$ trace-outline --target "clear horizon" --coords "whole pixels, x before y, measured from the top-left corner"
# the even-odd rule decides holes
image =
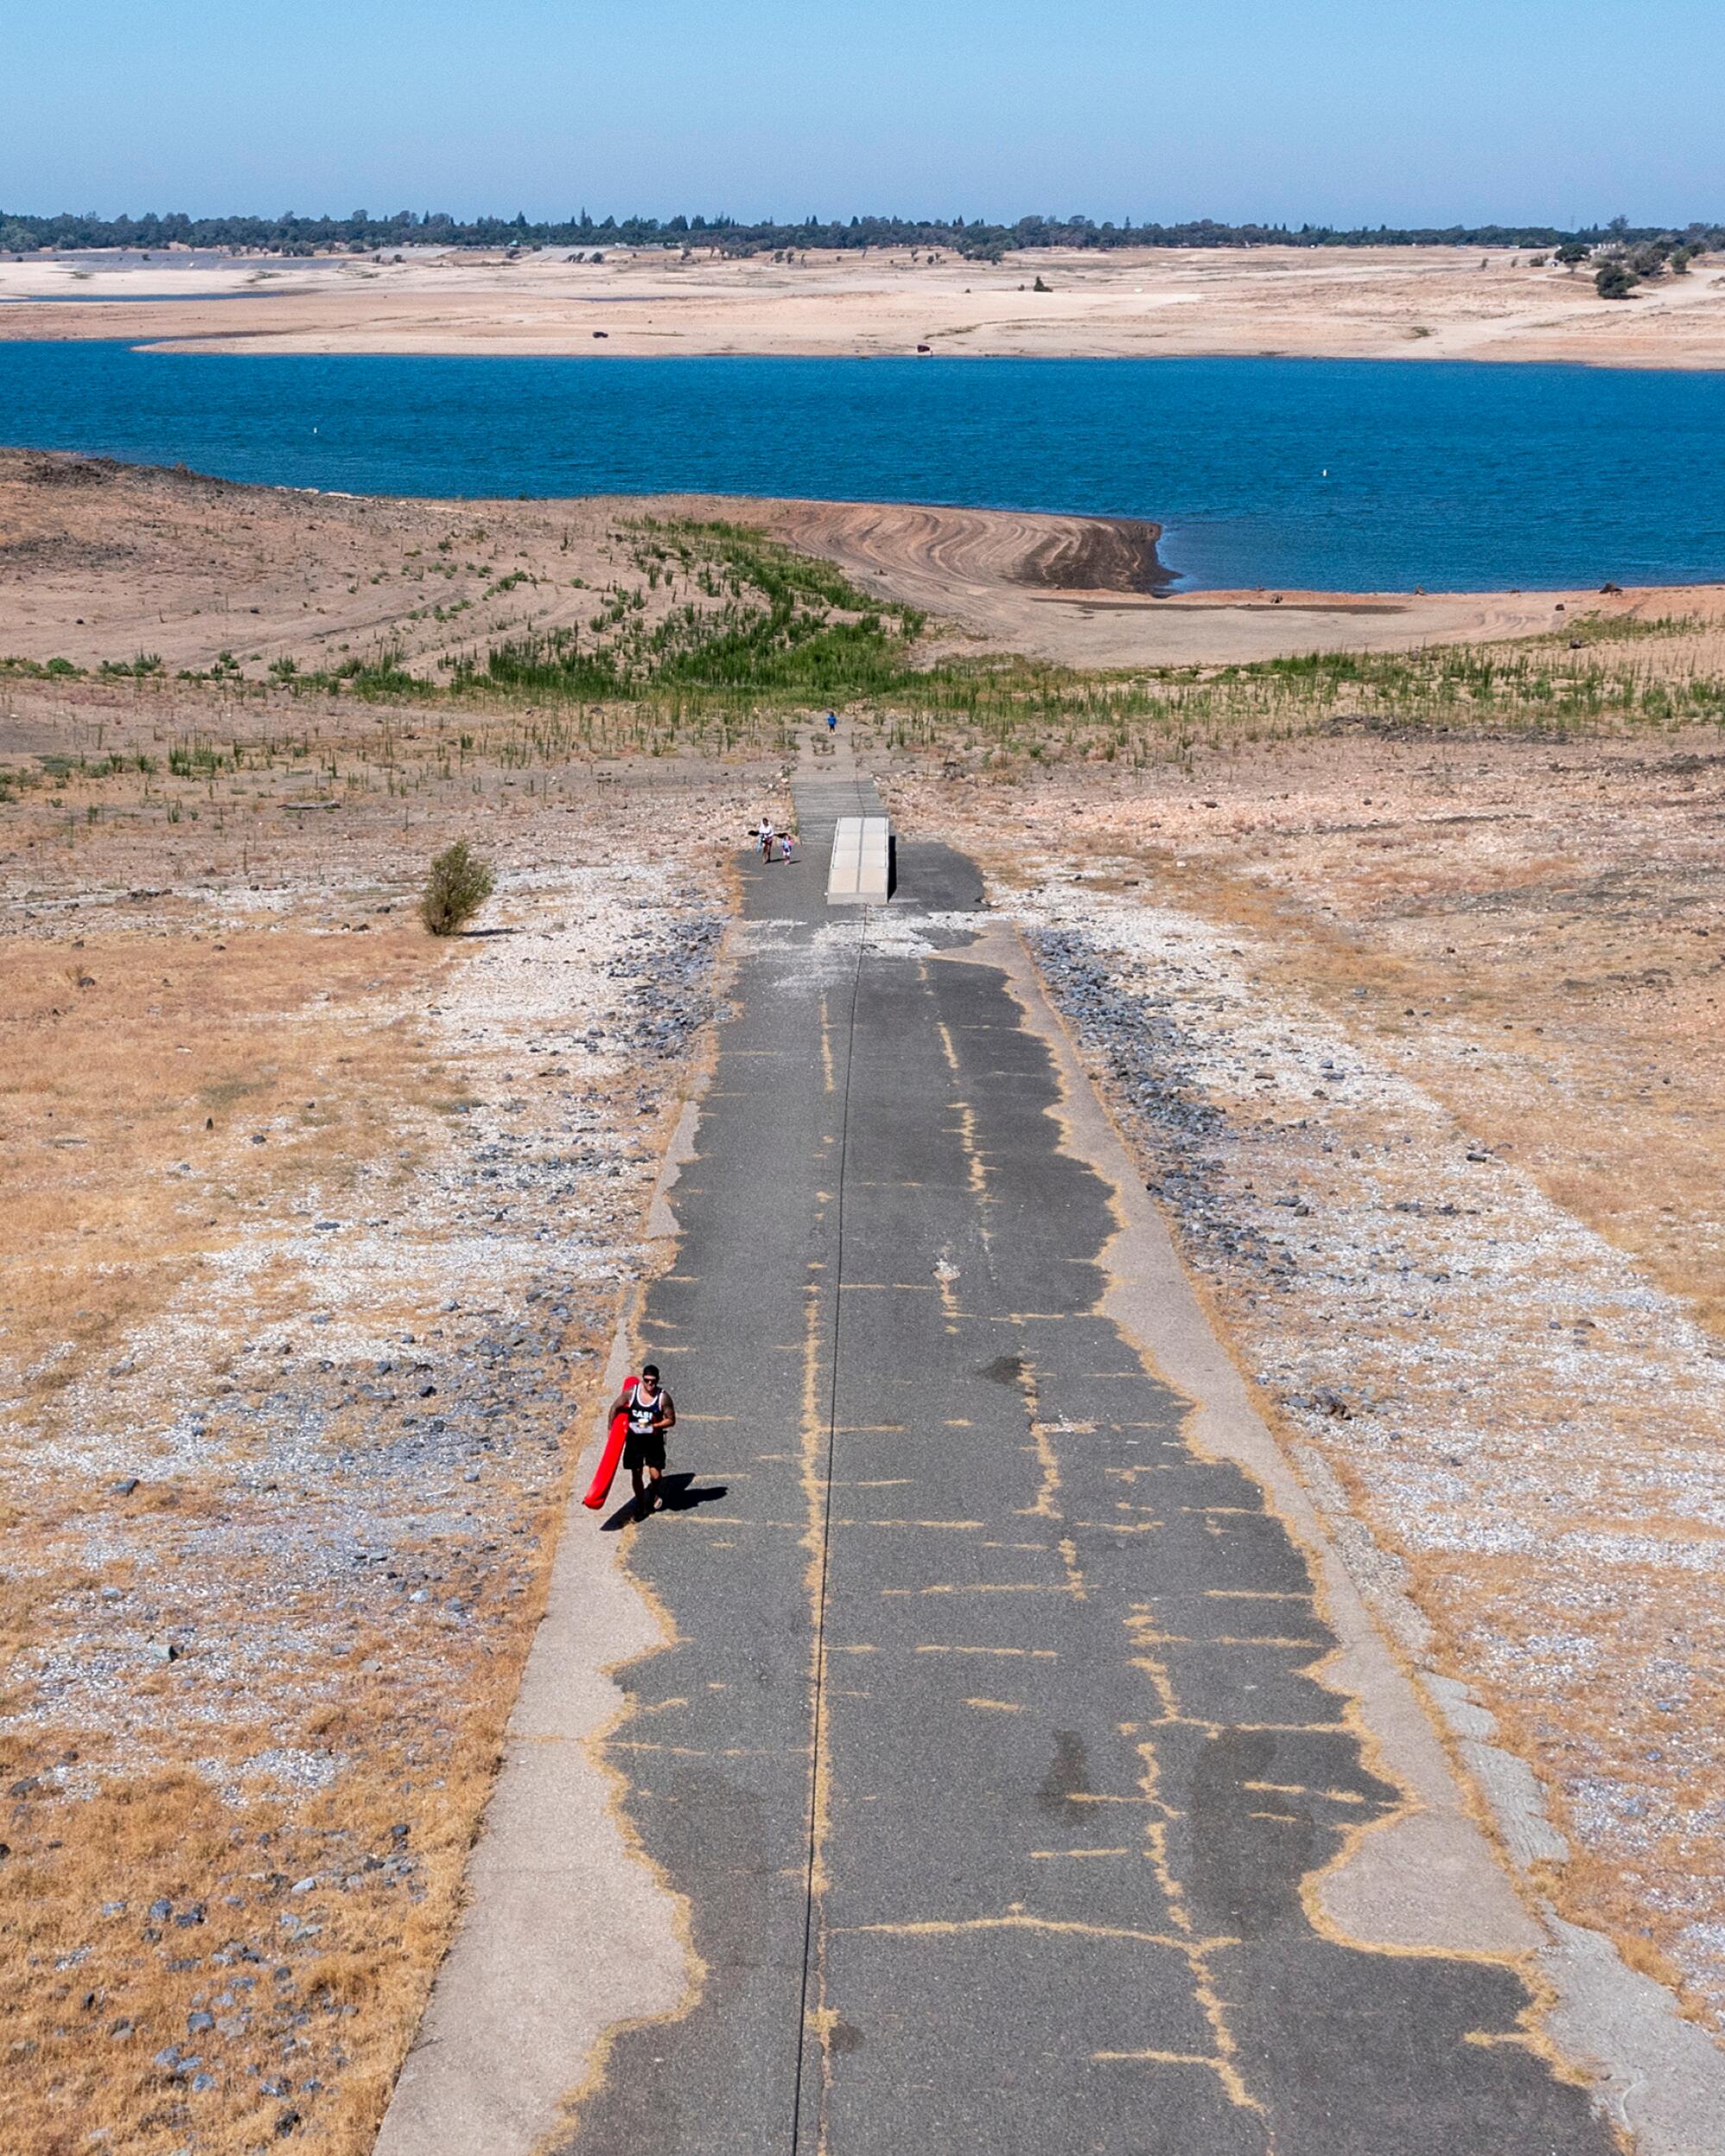
[[[1716,41],[1717,16],[1694,0],[1458,0],[1436,17],[1398,15],[1344,0],[1301,9],[1248,0],[1220,22],[1194,11],[1074,0],[1057,12],[1018,0],[861,1],[844,11],[762,0],[715,16],[687,0],[646,0],[629,15],[550,0],[500,0],[483,19],[448,0],[381,0],[361,14],[315,0],[265,19],[223,0],[167,0],[146,12],[93,0],[72,39],[41,10],[9,33],[12,108],[0,153],[0,206],[22,213],[348,214],[354,208],[540,217],[729,214],[747,222],[874,214],[1012,220],[1031,213],[1170,223],[1190,217],[1348,225],[1666,223],[1725,215],[1711,71],[1684,61]]]

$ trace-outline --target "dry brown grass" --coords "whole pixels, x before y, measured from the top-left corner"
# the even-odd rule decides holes
[[[568,880],[568,864],[628,856],[587,759],[508,719],[456,730],[273,699],[239,710],[217,690],[147,682],[13,685],[0,713],[0,758],[36,775],[0,813],[6,903],[0,950],[0,1467],[9,1564],[0,1593],[7,1732],[0,1749],[0,2014],[9,2033],[6,2147],[242,2155],[277,2139],[344,2156],[367,2149],[455,1918],[465,1859],[491,1780],[666,1116],[675,1065],[575,1071],[568,1050],[527,1061],[528,1046],[605,1007],[594,987],[632,956],[628,870],[612,871],[623,907]],[[411,918],[426,860],[467,833],[515,877],[480,925],[507,932],[438,945]],[[487,1195],[474,1147],[535,1141],[543,1153],[603,1147],[591,1180]],[[645,819],[700,879],[716,812],[706,776]],[[168,748],[218,739],[242,750],[211,772],[168,770]],[[173,2046],[216,2077],[206,2090],[157,2059]],[[120,751],[154,757],[154,771],[78,770]],[[492,1256],[485,1236],[505,1217],[520,1240]],[[511,1352],[490,1362],[482,1336],[501,1331]],[[558,1237],[536,1261],[532,1225]]]
[[[1725,758],[1674,788],[1667,770],[1697,752],[1694,743],[1614,749],[1613,752],[1484,750],[1453,779],[1411,772],[1420,751],[1382,752],[1372,780],[1376,847],[1346,833],[1256,823],[1251,831],[1181,838],[1186,864],[1153,859],[1157,883],[1212,918],[1269,931],[1278,952],[1271,976],[1318,999],[1350,1029],[1408,1047],[1424,1082],[1493,1147],[1530,1173],[1556,1204],[1590,1224],[1716,1329],[1725,1317],[1725,1245],[1713,1196],[1725,1183],[1725,886],[1715,837],[1725,795]],[[1432,827],[1450,784],[1466,806],[1461,823]]]
[[[390,1144],[399,1103],[429,1102],[437,1078],[412,1049],[409,1021],[367,1024],[367,1002],[427,996],[443,958],[417,929],[394,927],[361,939],[278,927],[229,928],[217,939],[185,921],[144,934],[88,933],[67,945],[16,938],[0,947],[0,1197],[9,1227],[0,1263],[0,1345],[40,1392],[163,1306],[202,1254],[229,1241],[237,1217],[260,1208],[273,1215],[308,1185],[337,1197]]]
[[[41,1727],[6,1749],[8,1783],[66,1770],[81,1793],[16,1803],[0,1890],[9,2062],[8,2132],[20,2148],[82,2147],[98,2121],[141,2156],[184,2146],[189,2125],[180,2088],[151,2063],[160,2048],[187,2040],[187,2016],[225,1992],[235,1999],[224,2021],[301,2024],[286,2077],[342,2084],[345,2121],[317,2140],[333,2151],[362,2149],[448,1928],[466,1847],[493,1763],[537,1581],[522,1608],[492,1612],[498,1632],[439,1653],[454,1712],[434,1783],[417,1803],[403,1795],[425,1749],[423,1704],[365,1677],[284,1727],[266,1686],[210,1723],[208,1681],[194,1656],[127,1681],[157,1724],[197,1729],[202,1770],[127,1771],[124,1741]],[[257,1213],[278,1221],[310,1190],[332,1206],[437,1097],[441,1074],[415,1045],[411,1019],[367,1015],[430,996],[447,955],[408,927],[358,936],[232,926],[216,938],[170,915],[147,933],[12,942],[0,950],[6,1243],[0,1271],[0,1339],[17,1415],[38,1444],[82,1404],[61,1397],[123,1340],[135,1345]],[[34,1477],[11,1520],[12,1552],[26,1568],[3,1620],[11,1656],[45,1646],[42,1595],[76,1605],[102,1582],[125,1593],[199,1520],[224,1521],[235,1499],[224,1482],[170,1481],[104,1504],[133,1521],[131,1562],[85,1569],[74,1552],[105,1502],[74,1474]],[[261,1938],[285,1882],[328,1872],[333,1856],[366,1878],[328,1912],[317,1964],[279,1984],[268,1958],[210,1967],[209,1946]],[[211,1758],[234,1763],[280,1744],[367,1758],[334,1798],[233,1807],[209,1776]],[[296,2104],[260,2090],[236,2101],[228,2077],[218,2118],[199,2127],[199,2148],[246,2150],[273,2138]],[[138,1918],[158,1897],[207,1908],[177,1971]],[[405,1813],[418,1872],[416,1899],[362,1867],[399,1851],[389,1831]],[[349,1650],[349,1667],[394,1657],[400,1644],[377,1639]],[[207,1340],[206,1367],[218,1380],[234,1360],[219,1329]]]

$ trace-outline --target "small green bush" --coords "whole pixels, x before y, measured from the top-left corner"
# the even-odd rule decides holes
[[[431,864],[420,908],[422,921],[430,933],[442,937],[456,933],[493,893],[495,877],[490,865],[474,856],[465,840],[458,840],[436,857]]]

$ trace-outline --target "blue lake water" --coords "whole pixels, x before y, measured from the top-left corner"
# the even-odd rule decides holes
[[[363,493],[457,496],[694,492],[929,502],[1141,516],[1164,524],[1163,559],[1192,585],[1360,589],[1534,588],[1725,579],[1725,374],[1495,364],[1208,358],[1127,360],[404,357],[158,354],[113,342],[0,343],[0,440],[191,468],[238,480]]]

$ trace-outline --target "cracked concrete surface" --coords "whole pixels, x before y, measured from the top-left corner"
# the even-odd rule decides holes
[[[1012,928],[977,919],[969,864],[933,848],[906,850],[906,905],[835,930],[821,914],[815,871],[755,870],[738,946],[738,994],[701,1116],[676,1147],[678,1255],[646,1298],[639,1326],[681,1401],[668,1512],[623,1531],[637,1599],[579,1527],[559,1557],[567,1594],[545,1673],[621,1792],[589,1765],[572,1797],[528,1694],[474,1876],[474,1909],[380,2145],[386,2156],[526,2149],[544,2140],[562,2152],[1031,2148],[1195,2152],[1610,2150],[1607,2110],[1664,2156],[1703,2156],[1718,2055],[1590,1933],[1571,1936],[1525,1904],[1475,1820],[1430,1717],[1209,1325]],[[1538,1809],[1493,1776],[1489,1731],[1458,1730],[1523,1861],[1542,1851]],[[610,1720],[608,1688],[555,1667],[593,1657],[595,1631],[643,1657],[616,1670],[629,1708]],[[803,792],[805,839],[835,804]]]

